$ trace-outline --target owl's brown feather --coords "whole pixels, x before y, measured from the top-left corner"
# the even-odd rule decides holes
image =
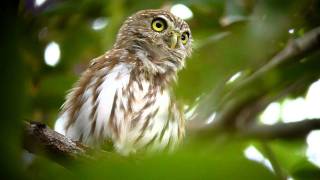
[[[91,64],[68,95],[62,109],[60,118],[57,121],[55,129],[59,132],[75,140],[79,140],[85,143],[93,145],[99,145],[107,140],[111,140],[115,148],[119,153],[127,154],[142,150],[153,150],[163,149],[167,147],[172,148],[181,142],[184,135],[184,121],[183,116],[171,95],[170,84],[176,80],[177,71],[183,67],[185,59],[191,52],[191,34],[189,44],[182,44],[180,39],[177,40],[178,44],[175,49],[170,48],[168,39],[171,35],[169,29],[171,30],[191,33],[188,26],[185,22],[166,11],[162,10],[145,10],[137,13],[128,19],[120,29],[114,48],[103,55],[93,60]],[[159,32],[154,31],[149,27],[152,20],[158,17],[165,18],[169,27],[167,31]]]

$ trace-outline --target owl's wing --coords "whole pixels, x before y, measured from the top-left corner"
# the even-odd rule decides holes
[[[80,79],[71,91],[67,96],[66,101],[62,108],[62,112],[55,124],[55,130],[60,133],[74,140],[81,141],[87,144],[93,145],[97,144],[107,136],[111,136],[110,128],[108,128],[109,119],[112,115],[112,108],[115,102],[117,90],[127,86],[130,77],[131,65],[121,60],[121,59],[125,58],[125,54],[121,53],[107,52],[106,54],[92,61],[90,66],[82,75]]]

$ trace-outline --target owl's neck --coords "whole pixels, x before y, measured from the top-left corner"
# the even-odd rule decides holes
[[[160,50],[151,48],[145,49],[140,49],[138,48],[133,50],[133,52],[138,59],[147,70],[152,73],[156,74],[160,73],[161,74],[165,74],[169,72],[173,72],[177,73],[184,66],[183,61],[177,60],[178,59],[173,57],[169,54],[166,54]]]
[[[144,67],[144,69],[154,74],[166,74],[170,71],[170,75],[172,71],[176,73],[184,67],[184,63],[185,63],[184,59],[185,57],[180,56],[175,53],[175,51],[169,51],[166,49],[162,47],[156,47],[149,42],[143,40],[139,40],[129,41],[122,40],[118,42],[117,42],[115,46],[116,49],[123,49],[127,50],[130,54],[133,54]],[[127,42],[125,43],[122,42]]]
[[[135,52],[135,56],[137,57],[136,62],[137,60],[135,71],[141,72],[138,74],[143,74],[146,78],[164,87],[166,87],[171,83],[172,83],[176,82],[177,76],[177,70],[173,68],[168,67],[161,64],[156,63],[154,62],[158,60],[156,59],[152,59],[150,58],[155,58],[150,55],[145,53],[145,51],[139,51],[139,50]],[[145,73],[140,73],[143,72]]]

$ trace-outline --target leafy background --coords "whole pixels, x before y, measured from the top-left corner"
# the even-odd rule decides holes
[[[266,1],[250,0],[199,0],[171,1],[119,0],[115,1],[103,0],[46,0],[38,7],[35,0],[22,0],[9,3],[1,13],[4,17],[1,69],[2,90],[3,101],[2,105],[1,148],[3,159],[1,166],[5,176],[22,178],[38,179],[59,178],[96,179],[100,178],[111,179],[258,179],[280,179],[284,177],[294,179],[320,179],[319,167],[309,161],[306,155],[307,145],[305,138],[290,140],[274,140],[269,142],[253,139],[243,139],[226,133],[222,133],[207,140],[187,138],[185,145],[173,154],[129,159],[124,160],[116,155],[109,157],[100,154],[93,160],[80,160],[65,167],[44,156],[37,156],[29,160],[24,159],[22,146],[21,121],[26,120],[40,121],[53,127],[66,92],[78,78],[91,59],[103,53],[112,47],[117,31],[126,17],[139,10],[153,8],[170,7],[176,4],[185,4],[193,13],[193,17],[188,20],[194,39],[194,52],[192,58],[187,60],[187,68],[179,73],[179,81],[174,90],[179,101],[187,105],[195,104],[197,98],[208,93],[222,80],[228,79],[237,72],[249,73],[264,64],[277,52],[284,48],[289,39],[300,37],[306,32],[320,24],[320,0],[285,0],[281,1],[273,0]],[[44,53],[49,44],[53,42],[59,45],[61,55],[57,66],[50,66],[44,62]],[[92,26],[97,17],[105,21],[106,26],[95,31]],[[249,147],[261,155],[255,160],[251,159],[245,154]],[[290,96],[292,98],[306,94],[306,89]],[[292,75],[279,72],[274,78]],[[279,168],[282,176],[274,171]],[[267,161],[272,164],[268,169]],[[303,73],[310,71],[306,68]],[[290,33],[290,28],[295,31]]]

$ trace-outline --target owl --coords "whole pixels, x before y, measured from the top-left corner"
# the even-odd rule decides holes
[[[99,146],[106,142],[111,142],[114,150],[121,154],[126,155],[144,151],[160,151],[165,149],[172,150],[180,143],[184,136],[185,131],[183,114],[172,96],[171,85],[176,82],[177,72],[185,66],[185,59],[191,55],[192,36],[188,24],[184,21],[165,10],[142,10],[131,16],[124,22],[119,31],[113,48],[102,55],[92,60],[89,66],[67,96],[59,117],[55,124],[56,131],[72,139],[94,147]]]

